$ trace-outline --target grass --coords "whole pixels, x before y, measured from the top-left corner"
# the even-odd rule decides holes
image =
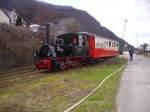
[[[103,86],[96,91],[96,93],[95,93],[91,96],[84,102],[73,110],[72,112],[116,112],[116,104],[115,104],[117,92],[118,90],[118,84],[120,80],[121,74],[121,72],[113,76],[105,82]]]
[[[117,58],[110,61],[108,61],[102,64],[99,64],[91,66],[79,68],[62,72],[56,73],[50,73],[49,75],[37,80],[25,82],[26,83],[17,84],[17,85],[0,90],[0,112],[61,112],[67,108],[71,106],[85,96],[96,87],[98,83],[104,79],[107,75],[115,71],[119,68],[124,64],[126,63],[126,60],[118,58]],[[93,109],[96,107],[94,106],[99,107],[99,110],[103,108],[106,111],[101,111],[104,112],[110,110],[110,112],[111,112],[112,108],[114,108],[113,103],[114,105],[114,100],[111,99],[114,98],[116,94],[118,81],[120,76],[116,75],[113,79],[113,80],[107,82],[105,86],[99,90],[91,97],[89,99],[76,109],[73,111],[85,112],[88,106],[88,111],[91,112],[91,109]],[[45,75],[44,72],[43,75]]]

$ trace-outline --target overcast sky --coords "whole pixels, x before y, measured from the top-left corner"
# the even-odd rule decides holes
[[[102,26],[104,26],[108,28],[116,34],[117,36],[122,37],[124,23],[126,19],[128,20],[126,28],[125,33],[124,39],[128,42],[136,47],[137,45],[137,36],[138,38],[138,45],[145,43],[149,43],[150,45],[150,13],[149,15],[150,4],[144,0],[40,0],[43,1],[48,2],[52,4],[59,5],[63,5],[72,6],[78,9],[81,9],[86,11],[93,16],[100,22]]]

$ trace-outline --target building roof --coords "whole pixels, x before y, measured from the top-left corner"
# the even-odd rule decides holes
[[[4,9],[0,8],[0,9],[10,20],[9,14],[8,16],[8,11]]]

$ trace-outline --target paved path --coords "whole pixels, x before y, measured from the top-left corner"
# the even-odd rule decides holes
[[[118,112],[150,112],[150,59],[140,56],[134,56],[134,60],[127,63],[129,64],[127,67],[124,72],[121,80],[120,87],[117,100],[118,106]]]

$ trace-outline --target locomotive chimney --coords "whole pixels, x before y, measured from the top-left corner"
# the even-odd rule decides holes
[[[49,44],[49,34],[50,24],[46,24],[46,43]]]

